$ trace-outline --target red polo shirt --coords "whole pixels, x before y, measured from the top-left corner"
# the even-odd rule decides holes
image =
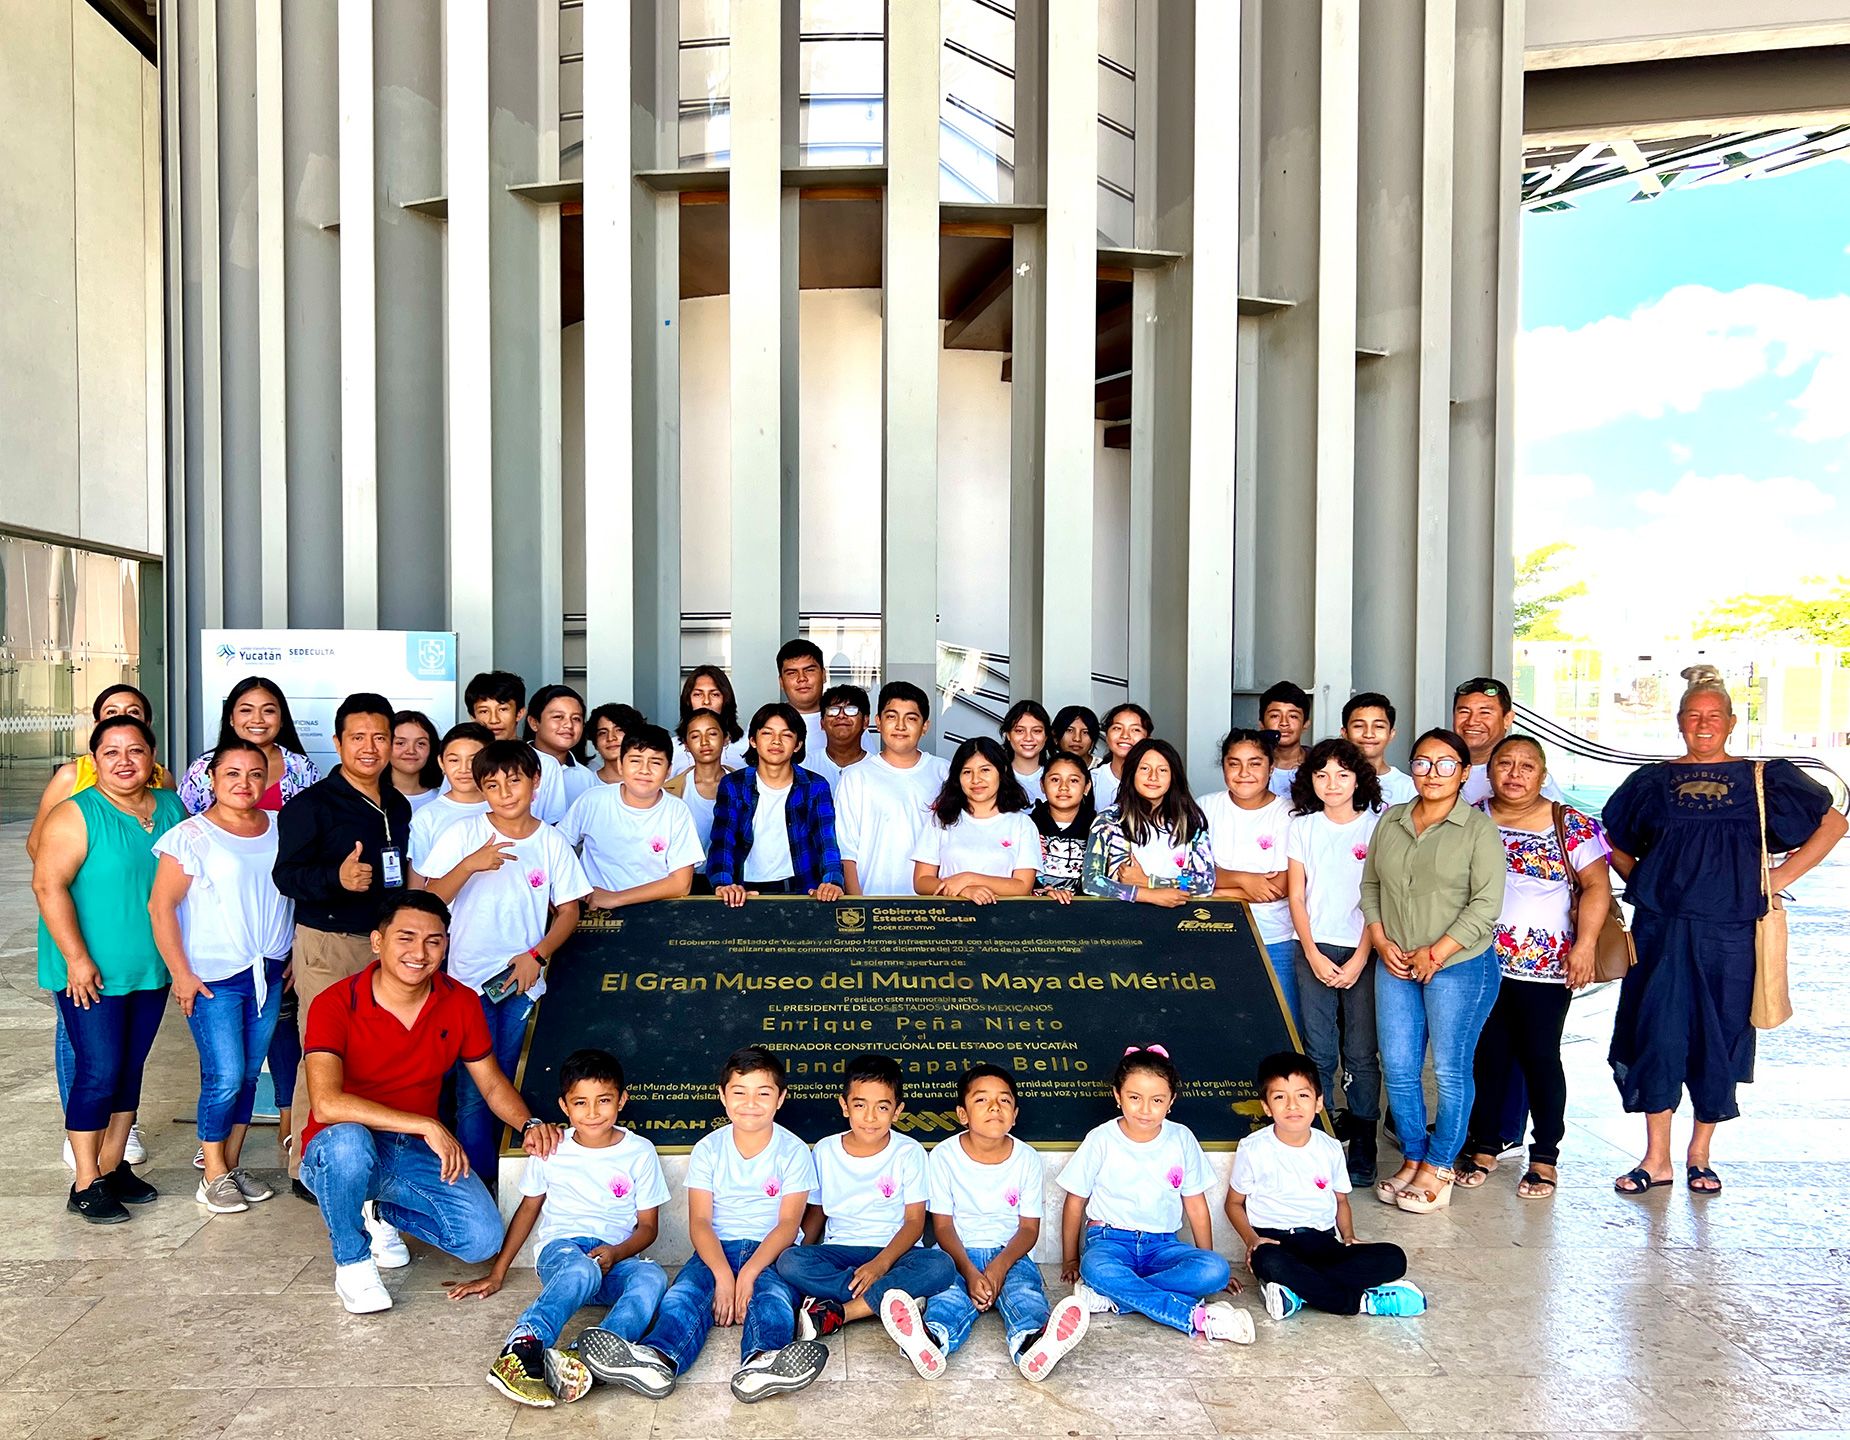
[[[304,1053],[325,1052],[339,1056],[344,1063],[344,1092],[395,1109],[432,1118],[437,1116],[442,1081],[458,1061],[471,1062],[487,1057],[493,1050],[479,996],[442,973],[434,978],[430,994],[409,1029],[377,1001],[372,983],[380,964],[376,960],[358,974],[338,982],[312,1001],[305,1033]],[[312,1111],[304,1130],[303,1149],[325,1125]]]

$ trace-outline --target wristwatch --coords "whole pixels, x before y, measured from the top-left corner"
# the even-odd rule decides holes
[[[521,1133],[523,1137],[533,1127],[547,1123],[537,1116],[530,1116],[521,1128]]]

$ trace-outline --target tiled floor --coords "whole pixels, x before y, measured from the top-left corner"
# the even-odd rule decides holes
[[[1577,1001],[1570,1024],[1571,1123],[1560,1195],[1551,1203],[1519,1201],[1511,1165],[1441,1215],[1415,1218],[1358,1200],[1362,1233],[1403,1243],[1433,1308],[1418,1320],[1259,1317],[1255,1346],[1207,1348],[1136,1320],[1105,1317],[1047,1385],[1033,1388],[1007,1371],[996,1321],[986,1318],[944,1381],[920,1382],[876,1327],[856,1326],[836,1341],[823,1381],[801,1396],[742,1408],[726,1391],[734,1337],[719,1335],[673,1396],[657,1404],[601,1389],[573,1408],[522,1412],[488,1391],[481,1377],[508,1324],[534,1288],[528,1271],[488,1302],[448,1303],[440,1283],[472,1271],[427,1251],[389,1279],[398,1303],[386,1316],[348,1317],[329,1291],[331,1264],[316,1212],[285,1196],[244,1215],[210,1218],[190,1200],[195,1053],[183,1026],[170,1020],[157,1045],[144,1102],[153,1178],[167,1196],[123,1226],[92,1229],[67,1214],[49,1050],[50,1009],[33,982],[33,916],[19,826],[0,828],[0,1338],[0,1435],[49,1440],[300,1436],[353,1440],[426,1434],[697,1437],[844,1434],[1035,1437],[1384,1434],[1850,1434],[1850,913],[1850,855],[1806,882],[1793,915],[1800,1018],[1763,1041],[1760,1083],[1744,1092],[1747,1118],[1724,1128],[1715,1156],[1727,1193],[1698,1201],[1679,1188],[1631,1202],[1610,1193],[1610,1177],[1634,1161],[1639,1127],[1619,1113],[1602,1061],[1613,995]],[[274,1157],[267,1132],[254,1143],[260,1162]]]

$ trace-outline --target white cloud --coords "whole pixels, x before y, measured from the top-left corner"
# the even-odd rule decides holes
[[[1690,446],[1674,441],[1670,441],[1667,448],[1674,462],[1679,465],[1687,464],[1693,457],[1693,451]]]
[[[1850,295],[1816,299],[1773,285],[1751,285],[1729,292],[1685,284],[1626,316],[1607,317],[1573,330],[1550,325],[1521,333],[1517,350],[1518,437],[1524,443],[1592,430],[1628,416],[1650,418],[1693,413],[1708,395],[1742,387],[1766,375],[1788,376],[1817,361],[1810,385],[1793,406],[1801,412],[1792,432],[1807,440],[1834,438],[1850,431]]]

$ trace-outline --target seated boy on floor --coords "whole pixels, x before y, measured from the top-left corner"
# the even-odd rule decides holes
[[[1002,1318],[1012,1361],[1028,1381],[1041,1382],[1085,1334],[1090,1316],[1081,1301],[1068,1297],[1051,1308],[1032,1251],[1040,1231],[1044,1186],[1042,1157],[1011,1135],[1017,1116],[1015,1084],[1008,1072],[992,1064],[976,1064],[961,1077],[956,1117],[965,1130],[937,1144],[928,1161],[928,1206],[938,1244],[950,1258],[959,1278],[927,1301],[921,1312],[889,1303],[882,1313],[890,1333],[909,1351],[929,1345],[941,1353],[935,1370],[913,1363],[926,1378],[943,1372],[943,1357],[963,1346],[980,1312],[995,1308]]]
[[[797,1240],[807,1201],[816,1188],[815,1167],[807,1145],[774,1120],[786,1097],[786,1068],[778,1056],[758,1046],[746,1046],[729,1055],[720,1073],[719,1096],[729,1123],[703,1137],[692,1150],[686,1181],[689,1231],[695,1254],[682,1266],[641,1342],[633,1345],[612,1336],[612,1366],[638,1364],[654,1369],[652,1394],[666,1394],[695,1361],[712,1326],[742,1325],[741,1363],[731,1380],[732,1395],[746,1404],[806,1387],[820,1377],[829,1349],[819,1341],[795,1339],[796,1296],[776,1272],[776,1259]]]
[[[1405,1316],[1422,1314],[1427,1306],[1420,1288],[1404,1280],[1407,1259],[1398,1245],[1356,1242],[1349,1198],[1351,1184],[1341,1143],[1314,1125],[1323,1101],[1316,1066],[1306,1055],[1287,1051],[1268,1056],[1257,1069],[1256,1085],[1272,1124],[1239,1142],[1224,1210],[1247,1250],[1248,1265],[1261,1286],[1268,1315],[1280,1322],[1305,1306],[1335,1314]]]
[[[502,1248],[488,1276],[448,1285],[451,1300],[494,1295],[503,1287],[510,1265],[538,1224],[534,1258],[542,1293],[521,1313],[487,1377],[490,1385],[518,1403],[541,1408],[583,1397],[594,1377],[654,1396],[667,1393],[653,1367],[630,1364],[623,1343],[638,1339],[653,1318],[668,1282],[659,1264],[642,1256],[657,1237],[659,1208],[670,1195],[652,1142],[617,1123],[628,1098],[621,1062],[603,1049],[581,1049],[570,1054],[559,1068],[560,1106],[569,1126],[552,1156],[528,1160],[521,1179],[521,1202],[510,1219]],[[592,1303],[610,1308],[599,1324],[580,1334],[575,1356],[554,1350],[562,1329],[580,1307]]]
[[[943,1368],[942,1354],[933,1345],[916,1345],[896,1327],[895,1315],[918,1312],[919,1302],[954,1282],[955,1268],[942,1250],[921,1245],[926,1223],[926,1152],[916,1140],[893,1132],[893,1122],[904,1109],[902,1072],[895,1059],[864,1053],[849,1060],[844,1068],[840,1103],[849,1130],[817,1142],[814,1152],[818,1183],[803,1221],[804,1244],[785,1250],[777,1261],[778,1274],[804,1299],[797,1326],[804,1339],[819,1339],[849,1322],[877,1314],[920,1374],[930,1379]]]

